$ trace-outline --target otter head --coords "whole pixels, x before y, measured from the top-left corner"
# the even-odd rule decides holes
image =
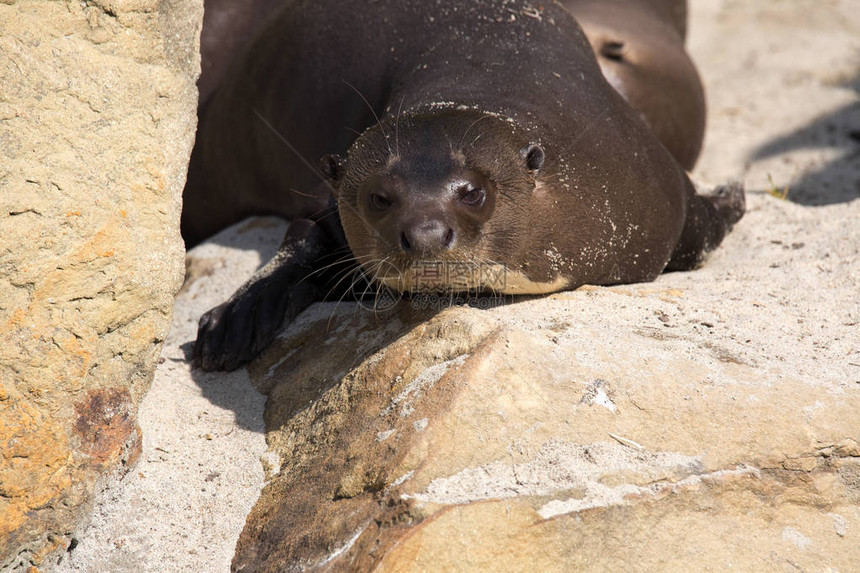
[[[527,141],[511,123],[497,116],[463,109],[438,109],[387,119],[362,134],[351,147],[346,158],[326,156],[321,167],[332,182],[345,235],[356,260],[369,277],[399,290],[498,290],[492,279],[517,248],[517,239],[528,222],[521,212],[526,209],[544,160],[543,148]]]

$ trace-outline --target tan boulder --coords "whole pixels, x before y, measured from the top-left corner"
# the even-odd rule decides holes
[[[402,300],[392,311],[371,313],[353,305],[320,305],[300,318],[250,370],[252,380],[267,396],[268,444],[283,460],[248,520],[233,565],[238,570],[282,571],[301,566],[318,570],[455,571],[683,570],[691,565],[704,570],[773,570],[792,563],[807,570],[849,570],[860,561],[860,423],[860,348],[856,343],[860,201],[819,211],[813,216],[804,208],[765,196],[752,196],[749,216],[702,270],[664,275],[652,284],[584,289],[486,310],[455,306],[436,313],[411,307],[434,301]],[[807,245],[792,247],[771,239],[777,236],[809,237]]]
[[[77,2],[21,1],[0,3],[0,283],[0,500],[0,569],[16,570],[42,564],[51,552],[66,549],[79,519],[85,514],[98,478],[133,464],[141,443],[136,418],[137,403],[148,388],[170,318],[172,299],[183,278],[183,247],[178,228],[181,191],[195,126],[197,42],[202,3],[194,0],[165,3],[154,0]]]

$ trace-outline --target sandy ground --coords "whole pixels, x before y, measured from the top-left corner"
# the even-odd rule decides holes
[[[751,214],[741,225],[760,225],[744,234],[775,233],[768,243],[787,247],[740,253],[744,246],[732,239],[710,263],[731,266],[734,256],[756,257],[759,264],[773,269],[767,290],[790,297],[793,289],[814,289],[794,274],[804,266],[786,263],[796,259],[810,266],[831,250],[833,238],[860,225],[860,20],[860,0],[692,0],[689,46],[705,81],[709,102],[709,125],[703,155],[693,176],[708,186],[736,177],[746,182]],[[186,359],[199,314],[226,298],[275,248],[283,227],[268,225],[233,230],[192,253],[206,275],[178,296],[172,328],[153,386],[140,407],[144,444],[140,464],[117,486],[100,493],[91,526],[80,536],[78,546],[63,559],[57,571],[228,571],[236,539],[264,481],[263,466],[278,461],[266,458],[263,431],[263,399],[250,385],[245,371],[224,375],[191,375]],[[856,293],[860,262],[843,244],[839,261],[821,261],[853,279],[836,281],[828,296],[847,303],[846,314],[860,321],[860,298]],[[764,344],[779,344],[780,324],[761,329]],[[767,195],[768,189],[787,190],[789,203],[776,202]],[[685,284],[713,278],[711,273],[685,275]],[[807,374],[813,377],[820,366],[811,355]],[[846,374],[860,382],[860,366]],[[847,213],[834,228],[828,220]],[[743,277],[722,273],[743,286]],[[713,288],[714,298],[725,289]]]

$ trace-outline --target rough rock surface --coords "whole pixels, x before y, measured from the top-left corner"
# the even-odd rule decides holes
[[[124,469],[140,453],[140,432],[136,418],[137,404],[149,386],[170,316],[173,297],[182,280],[183,245],[178,232],[180,197],[195,124],[198,25],[202,3],[196,0],[63,2],[6,0],[0,4],[0,329],[4,337],[0,349],[0,570],[22,570],[48,563],[49,554],[66,550],[79,520],[88,513],[97,481]]]
[[[238,545],[234,566],[251,570],[288,570],[315,563],[320,570],[462,570],[523,571],[856,570],[860,557],[860,428],[857,423],[860,388],[860,238],[856,132],[860,131],[860,29],[850,0],[693,0],[690,46],[708,87],[710,115],[705,151],[695,176],[711,186],[737,176],[750,188],[749,214],[702,270],[663,276],[654,284],[588,289],[491,309],[414,310],[403,302],[390,313],[369,313],[354,304],[315,305],[246,373],[202,376],[181,362],[181,345],[191,343],[193,327],[184,326],[143,405],[144,451],[139,467],[100,507],[93,526],[66,562],[82,570],[138,571],[146,555],[146,570],[199,570],[211,553],[208,570],[224,570],[236,537],[212,526],[220,517],[243,520],[260,467],[239,454],[259,455],[259,436],[235,428],[258,429],[259,404],[248,379],[269,395],[266,425],[270,450],[263,457],[268,483]],[[223,296],[259,263],[260,247],[244,251],[210,251],[192,258],[200,278],[177,303],[191,318],[203,310],[202,296]],[[788,202],[770,197],[769,174],[780,191],[789,185]],[[235,489],[205,478],[218,473],[243,484]],[[255,232],[276,242],[278,231],[263,225]],[[217,495],[191,498],[192,484]],[[176,395],[188,409],[169,403]]]
[[[238,570],[285,571],[299,564],[330,570],[422,571],[479,570],[681,570],[688,566],[770,571],[792,563],[806,570],[849,570],[860,561],[860,348],[857,343],[860,242],[860,202],[825,209],[814,218],[802,207],[765,196],[753,196],[749,218],[702,271],[662,276],[655,284],[586,289],[487,310],[448,308],[429,320],[404,302],[394,313],[377,315],[324,304],[302,317],[251,370],[251,377],[269,397],[266,415],[269,446],[283,459],[281,470],[266,487],[240,539],[235,565]],[[804,238],[817,234],[814,244],[787,246],[778,237]],[[797,285],[789,292],[774,286],[786,272]]]

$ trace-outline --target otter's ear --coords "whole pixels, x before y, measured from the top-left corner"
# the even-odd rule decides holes
[[[320,169],[324,177],[326,177],[329,181],[334,182],[338,181],[343,175],[345,169],[346,161],[343,157],[335,154],[327,154],[322,157],[320,164]]]
[[[534,172],[538,172],[543,166],[545,158],[544,150],[537,144],[529,144],[520,150],[520,155],[524,160],[528,170]]]

